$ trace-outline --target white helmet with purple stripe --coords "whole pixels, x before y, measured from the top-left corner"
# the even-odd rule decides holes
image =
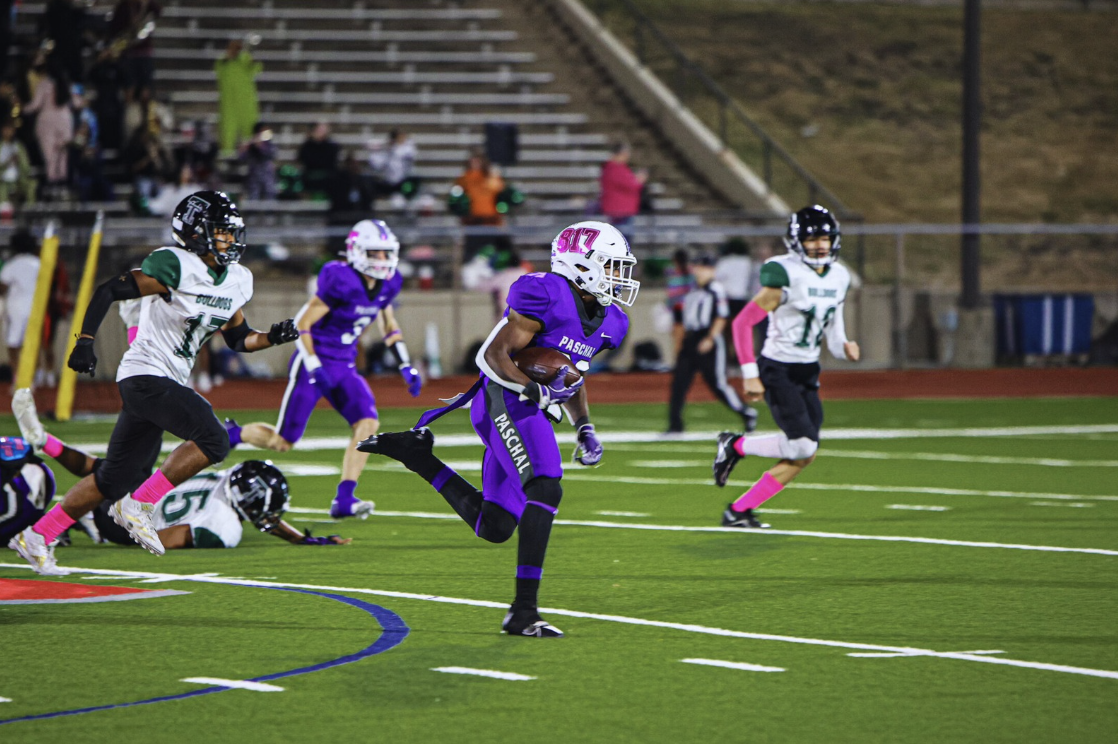
[[[615,302],[626,307],[633,305],[641,283],[632,277],[636,261],[624,236],[614,226],[598,221],[583,221],[565,228],[552,242],[551,265],[552,272],[571,280],[577,287],[595,296],[601,305],[607,306]]]
[[[374,279],[383,280],[389,279],[395,274],[399,261],[400,242],[386,223],[380,220],[362,220],[353,226],[346,241],[346,257],[348,262],[355,270]],[[384,251],[384,256],[375,255]]]

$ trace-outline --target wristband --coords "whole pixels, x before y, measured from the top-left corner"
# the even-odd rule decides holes
[[[308,329],[302,329],[304,330],[299,330],[298,333],[300,336],[309,335],[313,332],[312,331]]]
[[[323,366],[321,362],[316,355],[304,356],[304,365],[308,373],[314,372]]]
[[[402,336],[402,332],[399,328],[388,333],[382,339],[386,344],[390,339]]]
[[[589,416],[583,416],[574,422],[574,427],[578,430],[582,428],[582,427],[591,423]]]
[[[752,379],[759,378],[759,369],[757,363],[751,362],[741,365],[742,375],[744,379]]]

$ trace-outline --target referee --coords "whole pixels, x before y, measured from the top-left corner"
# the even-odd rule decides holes
[[[671,387],[668,434],[683,432],[682,408],[696,373],[701,374],[706,384],[717,397],[742,418],[747,434],[756,428],[757,412],[751,407],[745,406],[726,378],[727,354],[723,332],[730,316],[729,302],[721,285],[714,280],[716,259],[713,255],[703,254],[690,264],[696,286],[682,299],[682,317],[683,335],[677,355]]]

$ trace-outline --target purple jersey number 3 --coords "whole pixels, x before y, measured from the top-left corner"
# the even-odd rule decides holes
[[[579,228],[568,228],[562,231],[557,241],[559,253],[575,252],[584,255],[590,251],[594,242],[601,232],[597,229],[581,227]],[[583,245],[579,246],[581,241]]]

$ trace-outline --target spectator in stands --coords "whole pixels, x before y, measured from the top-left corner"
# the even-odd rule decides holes
[[[106,51],[109,57],[118,55],[126,105],[141,98],[144,92],[152,93],[154,85],[154,48],[152,37],[155,22],[162,12],[162,4],[156,0],[118,0],[112,14],[108,29],[110,40]]]
[[[112,184],[104,175],[102,155],[95,131],[91,129],[89,120],[81,120],[70,144],[70,170],[71,184],[81,202],[96,201],[114,201],[114,192]]]
[[[505,188],[505,183],[499,172],[499,168],[491,163],[481,152],[474,150],[465,164],[465,171],[455,182],[463,191],[469,202],[469,212],[461,217],[462,224],[468,226],[485,226],[502,227],[505,223],[505,217],[497,210],[497,197]],[[464,251],[466,260],[470,260],[482,247],[492,243],[495,238],[492,234],[479,233],[466,235]]]
[[[330,138],[330,126],[325,122],[319,122],[312,126],[307,138],[300,147],[297,154],[297,159],[303,170],[303,183],[304,191],[312,193],[313,198],[322,198],[330,193],[331,185],[337,172],[341,147]]]
[[[760,289],[759,277],[754,270],[753,262],[750,256],[751,249],[748,243],[739,236],[727,240],[720,247],[720,256],[715,268],[715,279],[725,292],[729,305],[731,319],[735,318],[748,302]]]
[[[29,204],[34,203],[36,191],[36,180],[33,175],[30,161],[25,147],[16,138],[16,127],[9,119],[0,128],[0,217],[10,217],[14,209],[14,203]]]
[[[248,169],[245,181],[245,190],[247,198],[272,200],[277,198],[276,155],[276,148],[271,128],[263,122],[259,122],[253,127],[252,139],[241,146],[239,159],[246,164]]]
[[[20,353],[31,312],[40,265],[35,238],[27,230],[19,230],[10,238],[10,246],[14,254],[0,270],[0,295],[5,297],[6,342],[9,361],[14,377],[19,365]]]
[[[372,204],[373,194],[368,180],[362,175],[362,165],[352,152],[348,152],[340,170],[336,171],[328,189],[331,213],[336,215],[347,214],[354,216],[370,211]]]
[[[5,122],[11,121],[18,130],[20,123],[20,116],[22,112],[22,102],[16,90],[15,84],[9,79],[0,80],[0,121]]]
[[[68,146],[73,136],[74,127],[71,106],[71,92],[69,82],[64,72],[49,71],[40,77],[31,101],[23,110],[27,113],[36,113],[35,134],[43,157],[50,198],[59,197],[66,187],[68,171]]]
[[[172,161],[163,144],[161,139],[149,126],[138,127],[124,150],[122,158],[133,181],[133,207],[138,212],[146,214],[149,210],[149,202],[157,195],[161,183],[165,181],[172,167]]]
[[[377,143],[372,146],[369,161],[374,177],[374,188],[376,196],[392,196],[394,205],[400,207],[412,194],[402,194],[402,187],[411,177],[417,155],[417,148],[407,133],[399,129],[394,129],[389,132],[387,145]]]
[[[672,253],[672,263],[665,272],[667,293],[666,304],[671,314],[673,347],[677,355],[679,351],[684,334],[682,310],[684,297],[695,287],[695,278],[692,272],[689,255],[686,249],[681,248]]]
[[[600,207],[608,222],[617,227],[631,243],[633,219],[640,211],[641,195],[648,178],[647,170],[633,171],[629,165],[631,150],[627,142],[619,141],[613,145],[611,158],[603,165],[600,178]]]
[[[84,68],[83,51],[86,44],[84,33],[86,29],[86,8],[72,0],[48,0],[39,21],[39,37],[53,41],[51,56],[52,63],[64,71],[71,81],[79,82],[85,79]]]
[[[211,126],[203,120],[194,121],[186,120],[179,126],[183,141],[175,150],[176,172],[185,166],[191,168],[197,183],[212,187],[217,185],[217,170],[218,144],[213,139]]]
[[[253,128],[259,120],[258,96],[255,79],[263,71],[263,65],[255,61],[239,39],[230,40],[224,56],[215,62],[219,100],[219,134],[220,148],[223,156],[231,156],[241,142],[246,141],[253,136]]]
[[[203,189],[193,171],[188,165],[182,165],[179,170],[177,179],[174,184],[168,184],[161,187],[156,196],[149,201],[149,209],[152,214],[162,216],[170,216],[179,203],[191,195]]]

